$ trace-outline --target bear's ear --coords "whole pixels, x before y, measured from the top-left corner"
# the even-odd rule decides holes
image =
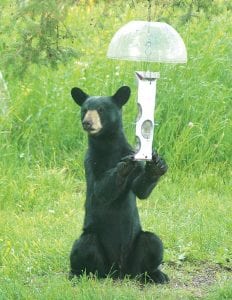
[[[73,89],[72,87],[71,93],[72,97],[76,103],[80,106],[82,106],[82,105],[89,96],[80,89],[81,88],[74,87]]]
[[[131,92],[129,87],[127,86],[123,86],[119,88],[116,93],[112,96],[115,101],[116,104],[121,108],[128,100],[130,96],[130,94]]]

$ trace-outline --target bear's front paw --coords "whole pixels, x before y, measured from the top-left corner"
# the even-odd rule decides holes
[[[118,174],[119,176],[124,177],[128,176],[131,172],[133,170],[138,166],[137,161],[134,160],[134,155],[129,155],[124,157],[123,157],[119,163],[118,162],[117,168]]]
[[[140,162],[139,162],[134,159],[134,155],[129,155],[120,160],[117,166],[117,183],[118,187],[124,188],[132,183],[135,178],[141,173],[142,169]]]
[[[168,167],[164,160],[158,155],[156,151],[153,151],[152,158],[152,160],[151,161],[147,161],[145,168],[147,174],[149,174],[149,176],[161,176],[165,174],[167,172],[168,168]]]

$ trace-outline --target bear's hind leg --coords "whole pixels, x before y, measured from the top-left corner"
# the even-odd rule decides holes
[[[96,275],[97,277],[102,278],[106,277],[109,272],[108,264],[101,245],[96,235],[91,233],[85,234],[84,232],[79,239],[74,242],[71,252],[70,257],[70,264],[71,268],[69,278],[71,279],[75,276],[79,276],[84,274],[88,275],[91,273]]]
[[[163,258],[163,247],[162,242],[159,237],[152,233],[148,232],[141,232],[137,238],[133,249],[129,256],[127,264],[127,270],[128,274],[132,276],[133,278],[137,277],[144,282],[149,282],[161,283],[161,284],[169,282],[168,276],[159,270],[159,266],[161,265]]]

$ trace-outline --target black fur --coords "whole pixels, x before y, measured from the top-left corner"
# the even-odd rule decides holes
[[[93,273],[102,278],[109,275],[115,278],[122,278],[126,275],[143,280],[147,280],[159,283],[164,283],[168,281],[168,277],[158,269],[163,260],[163,246],[161,241],[155,234],[142,231],[136,203],[136,196],[142,200],[148,197],[160,178],[168,170],[165,163],[155,152],[152,161],[144,164],[133,159],[133,150],[127,141],[122,127],[121,108],[128,100],[130,95],[130,87],[122,87],[111,97],[90,97],[78,88],[72,89],[72,97],[81,107],[83,120],[87,110],[97,110],[99,114],[102,125],[101,131],[94,135],[88,134],[88,148],[85,160],[85,168],[87,191],[83,232],[79,239],[74,242],[70,257],[71,269],[70,276]]]

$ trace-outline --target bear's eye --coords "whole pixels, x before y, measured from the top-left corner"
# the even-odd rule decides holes
[[[83,114],[85,115],[87,113],[87,109],[85,107],[82,111]]]

